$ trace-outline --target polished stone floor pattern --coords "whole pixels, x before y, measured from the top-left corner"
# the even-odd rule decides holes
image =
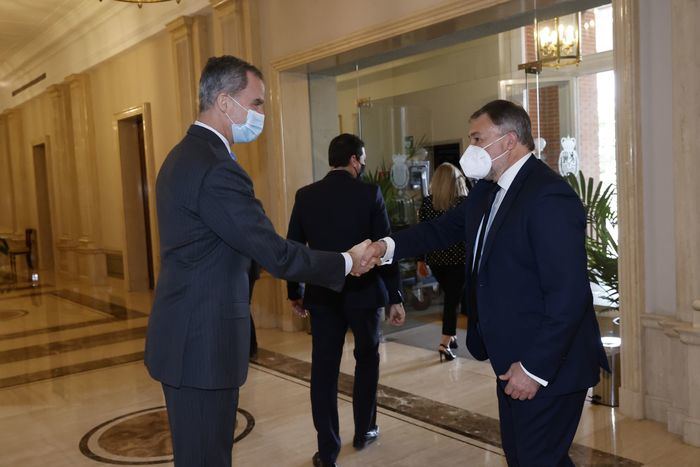
[[[0,287],[0,466],[173,465],[160,384],[150,379],[142,363],[144,336],[151,299],[150,293],[125,293],[114,287],[89,288],[69,283]],[[410,340],[392,339],[381,345],[381,376],[378,398],[381,439],[359,453],[352,448],[352,337],[348,336],[341,366],[339,405],[343,446],[338,462],[343,466],[505,466],[498,433],[495,381],[489,364],[465,358],[442,364],[430,344],[410,345],[401,342],[416,342],[422,324],[431,341],[437,342],[439,328],[431,317],[415,320]],[[234,465],[308,466],[316,447],[309,402],[310,338],[305,332],[293,333],[261,329],[258,334],[261,348],[242,390],[234,450]],[[688,446],[658,423],[628,419],[614,409],[587,403],[571,454],[577,465],[615,465],[700,466],[700,449]]]

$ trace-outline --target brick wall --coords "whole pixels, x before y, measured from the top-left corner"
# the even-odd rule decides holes
[[[540,135],[547,143],[542,156],[543,160],[554,170],[558,172],[558,160],[561,149],[560,138],[559,89],[556,85],[553,86],[540,86]],[[536,90],[533,89],[529,91],[529,105],[528,112],[531,116],[533,137],[537,137],[538,133],[537,110],[537,101]]]

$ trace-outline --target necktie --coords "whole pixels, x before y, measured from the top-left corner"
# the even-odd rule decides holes
[[[485,241],[484,239],[491,211],[496,195],[500,188],[497,184],[494,183],[487,195],[484,205],[484,213],[482,219],[477,247],[475,252],[471,270],[469,285],[469,307],[473,318],[478,322],[477,295],[479,265]]]

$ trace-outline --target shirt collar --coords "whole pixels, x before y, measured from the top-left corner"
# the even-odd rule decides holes
[[[231,153],[231,151],[229,143],[225,137],[218,131],[212,127],[200,121],[196,120],[193,124],[204,128],[205,128],[211,131],[215,134],[221,139],[229,153]]]
[[[507,191],[521,169],[527,161],[534,153],[529,153],[524,156],[504,172],[501,176],[497,182],[501,189],[505,192]]]

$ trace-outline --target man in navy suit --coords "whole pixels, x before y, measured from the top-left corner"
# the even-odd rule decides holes
[[[311,399],[314,424],[317,431],[318,451],[313,457],[314,466],[334,465],[341,447],[339,429],[337,402],[337,382],[345,337],[348,327],[352,330],[355,342],[354,355],[356,361],[353,394],[353,410],[355,426],[354,447],[360,450],[377,438],[379,432],[376,423],[376,397],[379,374],[380,311],[389,304],[389,321],[395,325],[403,324],[405,315],[402,303],[398,265],[393,264],[374,269],[361,277],[348,277],[341,292],[317,285],[307,285],[303,293],[299,283],[294,281],[288,282],[288,296],[296,312],[303,316],[310,310],[312,339]],[[376,240],[390,234],[390,225],[380,187],[360,181],[366,159],[364,144],[356,135],[342,134],[331,140],[328,152],[330,171],[323,179],[298,190],[290,220],[287,238],[320,250],[331,251],[344,251],[367,237]]]
[[[340,291],[348,273],[358,274],[367,271],[359,267],[361,255],[369,241],[346,253],[312,251],[306,247],[278,236],[254,194],[252,181],[237,161],[229,145],[254,141],[263,129],[264,85],[261,72],[255,67],[232,56],[210,57],[202,73],[199,86],[200,114],[181,142],[170,151],[157,176],[156,193],[161,251],[161,269],[147,331],[145,362],[151,376],[162,383],[171,431],[175,466],[230,466],[239,389],[247,377],[251,328],[249,305],[251,259],[277,277],[318,284]]]
[[[372,244],[366,253],[368,264],[380,257],[385,262],[408,256],[415,256],[465,240],[467,244],[467,288],[469,301],[467,347],[475,358],[490,361],[496,375],[502,444],[509,466],[550,466],[573,465],[568,454],[581,414],[587,390],[599,381],[599,367],[608,368],[593,307],[587,272],[587,259],[584,245],[586,221],[582,203],[567,183],[533,155],[534,145],[529,117],[523,108],[511,102],[498,100],[489,103],[472,115],[470,121],[470,144],[460,162],[467,177],[480,179],[464,203],[431,223],[424,223]]]

